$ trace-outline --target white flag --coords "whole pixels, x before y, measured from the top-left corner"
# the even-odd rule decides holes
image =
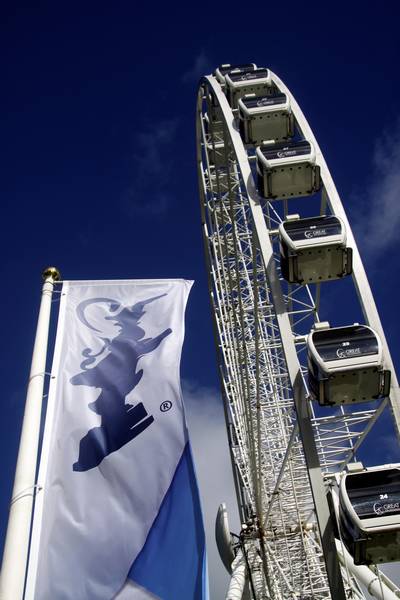
[[[183,409],[179,377],[180,357],[184,334],[184,310],[192,282],[182,280],[64,282],[63,287],[38,484],[26,595],[26,600],[110,600],[118,595],[122,598],[159,598],[163,600],[202,600],[207,597],[204,535],[196,481],[194,473]]]

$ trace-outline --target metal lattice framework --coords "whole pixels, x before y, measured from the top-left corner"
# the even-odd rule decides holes
[[[378,332],[383,343],[385,362],[393,374],[390,398],[377,403],[332,409],[316,409],[307,399],[305,337],[319,317],[322,299],[321,284],[309,286],[287,284],[280,275],[277,228],[288,213],[291,200],[269,202],[259,196],[255,184],[255,147],[244,145],[237,127],[236,111],[231,109],[219,82],[213,75],[203,78],[199,87],[197,120],[198,166],[204,240],[221,380],[226,409],[229,440],[241,518],[250,525],[241,538],[249,560],[251,589],[255,599],[324,599],[365,598],[355,576],[344,562],[344,550],[340,543],[336,554],[332,520],[327,503],[327,490],[332,484],[332,474],[340,471],[351,461],[381,415],[389,409],[397,431],[400,427],[399,392],[390,356],[370,288],[343,207],[316,141],[297,103],[279,78],[271,73],[273,87],[289,96],[297,134],[314,143],[323,189],[312,197],[316,214],[336,214],[345,222],[349,246],[353,247],[354,282],[366,322]]]

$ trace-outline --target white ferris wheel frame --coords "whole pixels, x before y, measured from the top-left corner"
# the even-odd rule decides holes
[[[300,108],[289,90],[275,74],[271,72],[271,82],[287,97],[299,131],[314,147],[323,185],[321,214],[325,205],[345,223],[348,245],[353,249],[353,279],[366,323],[378,333],[382,344],[385,367],[392,372],[390,396],[373,409],[341,412],[339,416],[316,417],[312,405],[306,398],[304,371],[299,361],[298,346],[305,341],[294,333],[293,321],[295,312],[288,309],[293,305],[294,293],[284,295],[277,268],[272,237],[278,232],[267,225],[266,218],[255,183],[250,162],[255,157],[248,154],[236,125],[234,115],[218,80],[211,76],[202,79],[199,92],[197,115],[198,166],[204,238],[211,296],[215,322],[216,345],[221,358],[221,381],[224,392],[227,424],[241,439],[250,430],[258,440],[250,453],[251,442],[240,439],[237,446],[231,443],[231,455],[239,504],[242,509],[251,488],[257,488],[260,496],[264,493],[264,504],[252,499],[257,512],[262,513],[261,538],[267,531],[265,545],[255,551],[255,544],[248,540],[243,543],[248,552],[249,568],[258,574],[263,571],[263,575],[254,578],[252,592],[258,598],[299,598],[295,575],[291,583],[283,560],[268,541],[268,525],[273,518],[282,485],[287,479],[299,494],[309,495],[313,505],[312,515],[300,526],[304,554],[302,569],[318,573],[305,588],[312,595],[303,597],[345,599],[345,587],[352,590],[355,598],[365,598],[356,580],[366,582],[370,569],[353,565],[342,544],[335,552],[334,524],[327,499],[331,473],[342,469],[355,458],[355,453],[385,409],[389,405],[398,437],[400,430],[400,395],[396,376],[382,326],[361,258],[341,201],[318,144]],[[258,397],[260,389],[260,359],[263,341],[269,353],[274,351],[271,339],[262,340],[262,318],[258,324],[257,251],[261,257],[273,305],[271,318],[277,325],[277,339],[283,351],[297,418],[285,431],[286,448],[277,470],[265,485],[266,474],[259,472],[269,427],[262,420],[263,407],[258,399],[256,416],[250,414],[237,390],[232,391],[224,369],[238,372],[238,363],[255,348],[246,367]],[[246,312],[251,312],[251,306],[239,306],[240,316],[233,319],[229,314],[229,294],[233,295],[234,285],[224,290],[220,271],[226,268],[226,255],[234,242],[236,258],[240,250],[240,236],[252,236],[252,245],[257,247],[252,274],[242,269],[250,293],[253,278],[254,323],[248,328]],[[223,199],[229,197],[232,209],[232,185],[229,181],[233,169],[233,183],[239,187],[239,196],[248,203],[250,227],[248,231],[236,232],[233,220],[229,223],[233,232],[220,239],[218,219],[224,212]],[[209,136],[205,130],[204,90],[213,94],[223,121],[219,134]],[[221,192],[221,177],[209,158],[211,152],[223,151],[228,144],[232,152],[229,160],[226,147],[226,161],[231,163],[224,181],[225,193]],[[236,318],[241,322],[243,338],[245,329],[249,332],[251,340],[242,354],[230,328]],[[311,307],[303,305],[318,321],[319,285],[317,285],[315,301],[309,292]],[[380,579],[377,594],[384,590],[384,597],[396,590],[396,586]],[[298,547],[291,548],[290,533],[283,533],[290,558],[291,552],[299,559]],[[297,484],[296,473],[306,472],[308,481]],[[325,563],[325,575],[315,565],[323,556]],[[316,520],[319,527],[319,536],[312,531]],[[215,204],[209,198],[220,199],[220,208]],[[206,221],[211,218],[212,223],[210,232]],[[278,579],[286,589],[279,589]],[[297,507],[300,524],[301,510]]]

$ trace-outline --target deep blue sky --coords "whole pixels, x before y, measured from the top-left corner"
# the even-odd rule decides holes
[[[3,214],[1,245],[2,315],[2,418],[0,422],[0,450],[3,457],[0,502],[0,540],[4,536],[40,292],[42,269],[50,263],[59,267],[65,279],[185,277],[196,281],[187,312],[187,332],[181,376],[197,386],[217,387],[216,367],[202,250],[196,172],[194,123],[197,80],[221,63],[253,62],[270,68],[284,80],[299,101],[319,141],[352,223],[358,225],[360,249],[365,250],[367,267],[395,361],[399,364],[400,352],[396,280],[399,276],[397,234],[390,232],[384,242],[369,243],[367,237],[372,219],[399,219],[400,183],[393,166],[400,153],[390,150],[390,144],[400,144],[398,8],[395,3],[330,3],[266,3],[227,5],[217,8],[211,4],[158,6],[132,2],[68,4],[40,2],[26,6],[3,6],[0,30],[1,79],[0,184]],[[393,194],[393,209],[377,210],[382,192],[397,185],[398,194]],[[385,189],[379,186],[384,175],[388,182]]]

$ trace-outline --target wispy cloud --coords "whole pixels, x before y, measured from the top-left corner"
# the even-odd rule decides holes
[[[173,156],[170,149],[175,139],[179,125],[178,118],[173,118],[149,125],[135,135],[133,142],[135,150],[132,156],[132,180],[130,185],[126,187],[121,198],[124,211],[131,217],[142,216],[160,217],[166,214],[173,196],[169,191],[168,186],[173,168]]]
[[[172,198],[166,193],[157,192],[157,194],[151,193],[146,193],[136,182],[126,189],[122,197],[123,207],[125,213],[131,217],[140,216],[157,217],[161,217],[166,214]]]
[[[228,443],[221,396],[217,390],[199,386],[191,382],[183,381],[183,392],[189,429],[202,502],[202,506],[206,532],[211,598],[224,598],[229,584],[229,576],[222,563],[216,545],[214,531],[216,514],[220,503],[226,502],[232,530],[238,532],[240,528],[229,454]]]
[[[363,250],[369,254],[380,254],[393,244],[399,241],[400,211],[400,118],[394,129],[390,133],[385,133],[377,140],[372,161],[372,173],[370,181],[366,182],[368,187],[363,196],[357,199],[363,207],[362,214],[355,226],[355,231]]]
[[[199,54],[195,57],[194,62],[190,68],[182,75],[182,83],[190,83],[197,82],[201,76],[208,74],[211,70],[210,66],[210,62],[205,53],[203,49]]]

